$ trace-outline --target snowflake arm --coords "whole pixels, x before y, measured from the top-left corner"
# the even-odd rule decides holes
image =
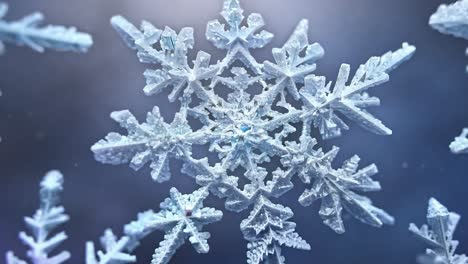
[[[453,234],[460,219],[460,215],[448,211],[446,207],[441,204],[435,199],[431,198],[429,201],[429,205],[427,215],[427,219],[428,225],[423,225],[420,229],[414,224],[410,225],[409,230],[426,244],[430,248],[426,250],[426,254],[420,257],[420,262],[423,264],[468,264],[468,258],[464,255],[457,255],[455,252],[459,242],[453,239]]]
[[[41,202],[40,209],[38,209],[33,217],[25,217],[25,222],[33,234],[33,237],[22,231],[19,235],[20,239],[30,248],[27,253],[33,264],[58,264],[63,263],[70,258],[70,253],[65,250],[54,256],[49,256],[51,252],[65,240],[67,239],[67,235],[62,231],[50,237],[51,233],[59,226],[69,220],[69,216],[64,213],[64,208],[58,205],[59,201],[59,194],[63,189],[63,177],[61,173],[57,171],[51,171],[42,179],[40,186],[40,196]],[[7,264],[21,264],[28,263],[15,257],[10,251],[7,255]]]
[[[87,242],[86,247],[86,264],[115,264],[132,263],[136,262],[136,257],[125,252],[128,246],[130,238],[125,236],[119,239],[118,239],[110,229],[107,229],[104,234],[101,238],[101,244],[105,251],[98,251],[96,255],[94,243],[90,242]],[[98,258],[95,258],[97,254]]]
[[[305,78],[305,86],[300,92],[303,103],[303,113],[301,117],[304,121],[311,121],[314,126],[318,128],[323,138],[327,139],[340,136],[343,129],[348,131],[349,127],[346,124],[336,113],[339,113],[347,117],[371,132],[383,135],[389,135],[393,132],[388,128],[379,120],[366,111],[365,108],[380,105],[380,100],[375,97],[370,97],[365,91],[370,88],[381,84],[389,80],[389,72],[411,57],[415,50],[414,46],[404,43],[402,48],[394,52],[389,52],[380,57],[372,57],[363,65],[359,67],[349,84],[350,66],[345,63],[341,66],[335,86],[331,90],[331,83],[326,83],[325,77],[309,76]]]
[[[148,113],[147,118],[145,123],[140,124],[134,116],[127,110],[115,112],[111,113],[111,117],[129,132],[127,137],[114,132],[107,135],[105,139],[98,142],[91,147],[96,159],[103,163],[116,165],[119,164],[130,163],[130,167],[136,170],[141,169],[146,163],[151,162],[152,176],[155,181],[160,182],[170,180],[169,159],[175,156],[180,157],[189,151],[192,144],[201,144],[207,140],[207,136],[203,131],[193,132],[188,124],[184,113],[178,113],[171,124],[166,124],[160,114],[159,110],[156,106],[152,112]]]
[[[241,231],[243,232],[245,239],[249,241],[247,255],[248,259],[247,264],[259,264],[266,260],[275,259],[274,263],[284,263],[285,259],[281,253],[281,246],[285,246],[298,249],[306,250],[310,250],[310,245],[295,232],[295,228],[296,224],[287,220],[294,216],[290,208],[273,203],[263,196],[260,196],[256,201],[255,205],[248,218],[243,220],[241,224]]]
[[[365,108],[380,105],[380,99],[367,95],[366,90],[388,81],[389,77],[388,73],[410,58],[415,51],[415,47],[404,43],[401,49],[394,52],[389,52],[380,57],[372,57],[363,65],[359,67],[351,81],[347,85],[350,75],[350,66],[346,64],[341,65],[336,83],[332,89],[331,82],[327,83],[325,77],[321,76],[309,75],[304,78],[304,87],[300,89],[299,93],[303,106],[301,110],[296,109],[291,106],[287,106],[288,112],[283,114],[276,114],[269,120],[262,123],[263,128],[270,131],[282,126],[286,122],[294,122],[301,121],[312,125],[317,128],[324,139],[327,139],[340,136],[343,130],[349,130],[348,126],[337,113],[345,116],[354,121],[362,127],[374,133],[384,135],[389,135],[393,132],[388,128],[379,120],[365,110]],[[275,99],[275,96],[271,97],[271,89],[267,93],[258,95],[260,102],[265,95],[271,99],[270,101]]]
[[[198,54],[193,67],[190,67],[187,57],[188,50],[192,48],[194,43],[193,32],[193,28],[183,28],[178,34],[168,26],[163,30],[158,29],[148,22],[143,20],[141,27],[141,31],[121,16],[114,16],[111,20],[112,25],[129,47],[138,51],[137,55],[141,62],[160,65],[161,69],[154,70],[150,69],[146,70],[144,74],[146,78],[147,84],[144,89],[145,94],[150,95],[158,94],[164,89],[171,86],[173,90],[169,96],[170,101],[174,101],[179,97],[182,92],[186,95],[190,95],[194,92],[198,95],[200,99],[208,101],[215,105],[222,99],[211,91],[202,86],[201,81],[215,77],[219,69],[218,67],[210,64],[210,55],[201,51]],[[161,46],[160,51],[153,46],[158,43]]]
[[[393,224],[394,219],[384,211],[376,207],[372,204],[371,200],[364,196],[357,194],[356,191],[364,192],[379,191],[381,188],[379,183],[370,178],[378,172],[377,167],[373,164],[362,169],[358,170],[360,158],[358,156],[354,156],[350,159],[339,169],[333,169],[331,163],[338,153],[339,148],[335,147],[329,152],[322,155],[321,150],[316,153],[307,154],[303,160],[304,164],[300,172],[301,179],[305,179],[305,182],[312,182],[312,189],[305,190],[299,198],[299,202],[304,206],[308,206],[317,200],[321,200],[321,207],[319,213],[326,225],[339,234],[346,232],[341,215],[344,209],[354,217],[364,223],[374,226],[379,227],[385,224]]]
[[[237,60],[241,60],[245,65],[258,74],[261,73],[261,66],[250,53],[249,49],[254,48],[261,48],[268,44],[274,35],[264,30],[259,33],[255,33],[264,26],[264,21],[261,15],[256,13],[251,14],[247,19],[247,26],[240,26],[244,19],[243,10],[240,5],[239,0],[228,0],[224,2],[221,14],[228,24],[228,30],[225,29],[225,25],[216,20],[208,22],[206,33],[207,39],[220,49],[228,49],[227,55],[219,64],[221,71]]]
[[[93,43],[91,36],[89,34],[78,32],[72,27],[68,28],[61,26],[50,25],[43,27],[39,27],[39,24],[45,19],[41,13],[34,13],[12,22],[1,20],[6,14],[8,10],[8,5],[5,3],[0,3],[0,51],[3,51],[3,42],[7,42],[16,44],[20,46],[27,46],[38,52],[42,52],[46,49],[53,49],[59,51],[67,51],[84,52],[88,50]]]
[[[6,263],[9,264],[28,264],[28,263],[22,260],[15,256],[13,252],[7,252],[6,259]]]
[[[304,18],[297,26],[295,30],[283,47],[273,49],[274,63],[268,61],[264,62],[264,70],[267,78],[276,78],[276,83],[273,87],[269,88],[268,92],[262,95],[265,104],[270,105],[274,100],[278,94],[283,92],[285,87],[295,100],[299,100],[299,93],[296,84],[304,82],[304,77],[316,70],[315,62],[324,56],[324,50],[319,43],[309,44],[308,37],[308,21]],[[302,51],[306,54],[301,55]]]

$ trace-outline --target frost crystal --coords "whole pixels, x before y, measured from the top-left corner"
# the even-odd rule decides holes
[[[27,255],[33,264],[58,264],[63,263],[69,259],[70,255],[67,251],[63,251],[54,256],[49,256],[51,252],[65,240],[67,239],[67,235],[63,231],[52,236],[52,234],[57,227],[69,220],[69,216],[64,213],[64,208],[59,205],[59,194],[63,189],[63,177],[61,173],[57,171],[50,171],[43,179],[40,185],[40,197],[41,203],[39,208],[33,217],[25,217],[25,221],[33,236],[28,235],[26,232],[20,232],[19,237],[29,248]],[[7,264],[26,264],[27,262],[19,259],[11,252],[7,252]]]
[[[468,40],[468,0],[461,0],[449,5],[442,4],[434,14],[430,17],[429,24],[435,29],[442,33],[452,35],[456,37],[463,38]],[[451,152],[455,154],[468,153],[468,143],[466,137],[468,134],[468,128],[465,128],[460,136],[455,138],[455,140],[449,145]],[[468,56],[468,47],[466,53]],[[468,72],[468,67],[466,68],[467,72]]]
[[[435,199],[431,198],[429,201],[429,205],[427,215],[427,221],[428,225],[424,225],[420,228],[413,224],[410,225],[409,230],[428,245],[429,249],[427,249],[426,254],[419,257],[419,262],[423,264],[468,264],[468,257],[461,255],[454,254],[458,245],[458,241],[453,240],[453,234],[460,219],[460,215],[448,211],[446,207],[441,204]]]
[[[115,237],[111,230],[107,230],[101,240],[106,252],[98,251],[99,262],[95,257],[94,246],[92,242],[88,242],[87,247],[87,264],[115,264],[136,262],[136,258],[129,254],[139,245],[139,241],[154,231],[159,230],[166,232],[164,239],[156,250],[153,256],[152,264],[164,264],[169,263],[169,261],[179,247],[183,245],[188,238],[198,253],[207,253],[209,250],[208,240],[211,233],[201,231],[204,225],[219,221],[223,216],[222,212],[208,207],[203,207],[203,200],[208,196],[208,192],[206,188],[202,188],[188,195],[183,195],[174,188],[170,190],[170,198],[168,198],[160,205],[161,211],[157,213],[150,210],[139,214],[137,220],[125,226],[124,230],[125,236],[119,240]]]
[[[318,141],[312,137],[315,128],[324,140],[342,135],[348,129],[347,120],[353,121],[368,131],[382,135],[390,135],[392,131],[379,120],[368,112],[369,107],[380,105],[380,100],[368,94],[367,89],[389,81],[389,72],[411,57],[416,48],[405,43],[400,50],[371,58],[352,75],[350,65],[342,64],[334,85],[321,76],[313,75],[317,61],[325,54],[321,45],[308,41],[308,20],[302,20],[282,47],[273,49],[273,60],[260,63],[251,54],[251,49],[262,48],[270,42],[274,35],[262,29],[264,22],[260,14],[251,14],[246,18],[238,0],[225,0],[221,14],[226,23],[215,20],[208,23],[205,37],[218,48],[226,50],[226,57],[215,63],[211,63],[211,56],[201,50],[191,63],[187,55],[194,45],[193,28],[184,28],[177,32],[168,27],[162,30],[145,21],[137,28],[121,16],[114,16],[110,22],[128,46],[136,51],[140,61],[156,67],[145,70],[146,85],[143,90],[148,95],[154,95],[168,89],[170,101],[180,100],[181,106],[171,123],[163,120],[156,106],[147,116],[146,121],[140,123],[128,110],[112,112],[111,116],[128,134],[111,133],[91,147],[97,160],[107,164],[128,164],[137,171],[149,163],[152,177],[157,182],[170,180],[169,162],[172,158],[184,162],[182,172],[193,177],[202,188],[223,199],[228,210],[239,212],[250,208],[250,215],[242,221],[240,228],[248,244],[247,263],[284,263],[281,246],[309,250],[309,244],[296,233],[292,210],[273,201],[293,188],[292,178],[298,176],[309,187],[298,200],[305,207],[317,200],[321,200],[320,214],[325,224],[340,234],[345,231],[342,216],[343,209],[362,222],[375,226],[393,223],[393,218],[360,193],[380,190],[380,184],[370,178],[378,172],[374,164],[358,170],[359,157],[354,156],[338,169],[333,168],[332,163],[339,149],[335,146],[329,153],[315,147]],[[198,252],[207,252],[206,235],[196,234],[199,226],[179,219],[184,219],[184,206],[168,205],[177,202],[176,191],[171,191],[171,199],[161,208],[167,211],[163,216],[150,211],[141,214],[136,222],[127,226],[125,234],[130,239],[132,247],[138,245],[138,240],[149,232],[144,226],[170,229],[154,256],[154,263],[166,263],[187,235]],[[217,154],[218,160],[205,158],[197,159],[192,154],[193,149],[207,144],[210,151]],[[212,221],[221,219],[221,213],[210,209]],[[201,122],[202,128],[196,128],[188,122],[195,118]],[[299,126],[300,139],[292,138]],[[225,97],[220,88],[230,90]],[[159,217],[164,225],[157,224]],[[192,196],[199,197],[198,190]]]
[[[8,22],[2,19],[6,14],[8,10],[8,5],[5,3],[0,3],[0,53],[4,52],[4,42],[14,43],[20,46],[27,46],[38,52],[42,52],[46,49],[52,49],[60,51],[67,51],[86,52],[93,42],[91,36],[85,33],[77,32],[74,27],[67,28],[62,26],[48,25],[44,27],[39,27],[39,25],[44,19],[43,15],[37,12],[26,16],[19,20]]]

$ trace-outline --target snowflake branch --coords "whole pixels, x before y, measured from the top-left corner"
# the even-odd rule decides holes
[[[58,205],[60,200],[59,195],[63,188],[63,175],[57,171],[51,171],[42,179],[40,186],[41,187],[40,194],[41,205],[33,217],[25,217],[25,221],[27,225],[33,233],[32,237],[25,232],[20,232],[19,237],[30,249],[27,253],[33,264],[58,264],[63,263],[70,258],[70,252],[63,251],[56,255],[51,257],[48,255],[68,237],[63,231],[50,237],[51,233],[60,225],[68,221],[70,217],[64,213],[64,208]],[[13,252],[7,252],[7,264],[18,264],[27,263],[14,256]]]
[[[89,34],[78,32],[72,27],[68,28],[61,26],[50,25],[43,27],[39,27],[39,25],[44,19],[43,15],[37,12],[21,18],[22,19],[11,22],[0,20],[0,51],[3,52],[3,42],[7,42],[19,45],[20,46],[27,46],[38,52],[42,52],[46,49],[53,49],[59,51],[69,51],[84,52],[88,50],[93,43],[91,36]],[[0,19],[4,17],[8,10],[8,5],[5,3],[0,3]]]

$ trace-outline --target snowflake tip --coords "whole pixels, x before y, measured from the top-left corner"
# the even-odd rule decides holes
[[[113,27],[121,37],[124,41],[130,48],[134,49],[136,48],[135,41],[139,39],[143,38],[143,34],[131,23],[122,16],[120,15],[116,15],[111,18],[110,22]]]
[[[308,44],[308,27],[309,23],[307,19],[302,19],[298,24],[295,29],[293,33],[285,44],[285,48],[287,48],[291,46],[300,46],[297,48],[304,47]]]
[[[63,176],[59,171],[55,170],[48,172],[41,182],[40,186],[44,189],[51,190],[62,190],[63,180]]]
[[[221,13],[221,14],[226,20],[230,25],[235,26],[239,25],[241,22],[243,18],[243,9],[241,8],[239,0],[225,0],[223,5],[223,9]]]
[[[429,203],[427,215],[427,218],[433,218],[447,216],[449,213],[447,208],[434,198],[430,198]]]

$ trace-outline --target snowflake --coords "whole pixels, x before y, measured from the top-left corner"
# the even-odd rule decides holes
[[[430,17],[429,24],[435,29],[442,33],[452,35],[456,37],[463,38],[468,40],[468,0],[461,0],[449,5],[442,4],[434,14]],[[468,132],[468,128],[465,128],[460,136],[455,138],[455,140],[449,146],[452,152],[455,154],[467,153],[468,146],[466,136]],[[466,53],[468,56],[468,47]],[[468,72],[468,67],[466,68],[467,72]]]
[[[69,220],[69,216],[64,213],[64,208],[59,205],[59,194],[63,189],[63,177],[61,173],[57,171],[51,171],[45,176],[40,185],[40,197],[41,203],[39,208],[33,217],[25,217],[24,220],[33,235],[31,236],[24,232],[19,233],[20,238],[30,249],[27,254],[33,264],[58,264],[63,263],[70,258],[70,252],[64,251],[54,256],[49,256],[51,252],[68,237],[64,232],[60,232],[52,236],[51,235],[56,228]],[[7,252],[7,264],[26,264],[28,263],[16,257],[13,252]]]
[[[40,13],[37,12],[26,16],[18,20],[11,22],[1,20],[6,14],[8,10],[8,5],[5,3],[0,3],[0,53],[4,52],[4,41],[22,46],[27,46],[38,52],[42,52],[46,49],[52,49],[60,51],[70,51],[85,52],[93,43],[91,36],[85,33],[77,32],[74,27],[68,28],[61,26],[50,25],[43,27],[39,27],[39,24],[44,20],[44,16]]]
[[[208,240],[211,233],[201,231],[204,225],[219,221],[223,216],[222,212],[208,207],[203,207],[203,201],[208,195],[208,189],[202,188],[188,195],[182,195],[177,189],[173,188],[170,191],[170,197],[160,204],[161,211],[156,213],[151,210],[139,214],[138,219],[125,226],[124,230],[125,236],[118,240],[111,230],[107,230],[101,239],[101,243],[107,252],[98,251],[99,262],[96,260],[94,246],[92,242],[88,242],[87,247],[87,259],[86,264],[112,264],[136,262],[136,258],[129,254],[139,245],[139,241],[154,231],[159,230],[166,232],[164,239],[156,250],[153,256],[152,264],[167,264],[178,248],[184,244],[187,237],[198,253],[207,253],[209,250]]]
[[[391,135],[391,130],[369,112],[368,108],[379,105],[381,100],[368,94],[367,90],[389,80],[389,72],[411,57],[416,48],[405,43],[400,50],[371,58],[359,67],[352,78],[350,65],[342,64],[334,85],[321,76],[313,75],[317,62],[325,53],[318,43],[311,44],[308,39],[308,21],[303,19],[282,47],[273,49],[273,61],[259,62],[251,55],[251,49],[262,48],[270,42],[274,35],[262,29],[264,22],[260,14],[251,14],[246,18],[238,0],[225,0],[221,14],[226,23],[216,20],[208,22],[206,38],[218,48],[226,50],[226,57],[211,64],[211,56],[203,51],[198,52],[192,64],[187,55],[194,45],[193,28],[184,28],[177,32],[168,27],[162,30],[145,21],[141,25],[141,31],[121,16],[114,16],[110,22],[129,47],[135,50],[141,62],[157,66],[145,71],[146,85],[143,90],[148,95],[154,95],[168,89],[170,102],[180,100],[181,105],[172,122],[165,122],[156,106],[147,116],[146,121],[140,122],[127,110],[114,112],[110,115],[128,134],[112,132],[91,147],[97,161],[108,164],[128,164],[137,171],[149,163],[152,177],[157,183],[170,180],[170,160],[175,159],[184,162],[182,172],[193,177],[203,190],[203,195],[196,191],[190,201],[175,203],[177,192],[171,191],[172,199],[163,203],[164,215],[148,212],[140,213],[138,221],[125,227],[126,238],[130,239],[131,248],[138,246],[138,242],[131,242],[150,232],[144,226],[167,231],[165,239],[155,253],[153,263],[166,263],[187,237],[199,252],[207,253],[206,233],[198,233],[204,221],[185,221],[188,215],[195,216],[196,209],[185,210],[186,204],[193,205],[210,193],[225,200],[226,209],[237,212],[251,209],[249,216],[239,225],[248,244],[247,263],[284,263],[285,259],[281,252],[283,246],[307,250],[311,247],[295,230],[292,210],[273,201],[293,188],[292,180],[296,175],[309,187],[298,200],[305,207],[317,200],[321,200],[320,214],[325,224],[338,233],[345,232],[342,216],[343,209],[362,222],[378,227],[393,223],[393,218],[384,211],[374,206],[361,192],[377,191],[381,188],[379,183],[370,178],[378,172],[374,164],[358,170],[359,157],[355,156],[345,162],[341,168],[335,169],[332,163],[339,149],[335,147],[328,153],[316,147],[317,141],[312,135],[315,128],[324,140],[342,135],[349,127],[346,120],[353,121],[368,131],[382,135]],[[202,145],[208,145],[211,152],[217,154],[218,159],[194,158],[192,150]],[[210,208],[202,219],[211,222],[221,219],[220,213]],[[188,122],[193,117],[203,124],[198,130]],[[299,126],[299,140],[290,139]],[[220,87],[230,91],[227,96],[221,96]],[[249,182],[244,185],[239,183],[241,176]],[[252,94],[251,89],[261,89],[261,93]],[[111,245],[119,244],[117,239],[113,237]],[[235,170],[243,171],[242,175],[236,175]],[[281,160],[279,164],[274,162],[274,158]],[[276,166],[276,170],[267,170],[272,166]],[[157,224],[160,218],[164,225]]]
[[[435,199],[431,198],[429,201],[427,216],[427,221],[429,226],[425,225],[420,228],[413,224],[410,225],[409,230],[429,246],[429,249],[426,250],[426,254],[419,257],[418,259],[421,264],[468,264],[468,257],[464,255],[460,255],[454,254],[458,245],[458,241],[453,240],[453,235],[460,219],[460,215],[448,211],[446,207],[441,204]]]

